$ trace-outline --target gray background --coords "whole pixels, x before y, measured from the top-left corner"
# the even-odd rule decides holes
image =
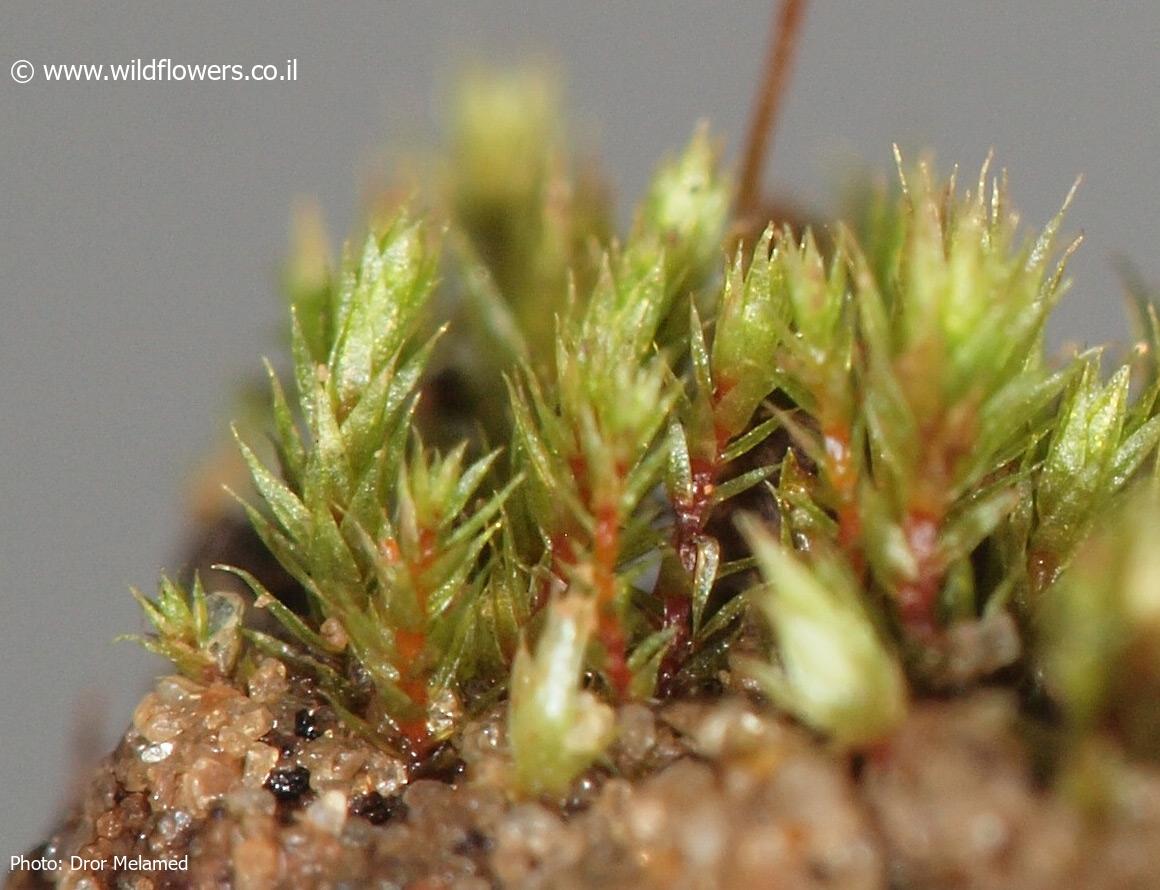
[[[295,196],[317,195],[338,234],[354,219],[363,175],[385,142],[415,145],[439,131],[441,93],[457,68],[472,58],[508,59],[532,51],[560,61],[581,138],[602,151],[625,196],[637,195],[657,156],[682,144],[699,118],[707,117],[735,151],[766,39],[769,2],[558,3],[335,3],[6,4],[0,18],[0,593],[0,856],[7,857],[38,840],[67,791],[77,738],[111,744],[158,663],[131,645],[111,645],[114,635],[140,626],[127,585],[151,589],[159,569],[176,564],[188,472],[223,429],[230,390],[273,347],[281,316],[272,286]],[[944,165],[958,160],[972,173],[991,145],[1012,173],[1014,197],[1030,223],[1050,216],[1078,172],[1087,178],[1069,225],[1088,234],[1054,330],[1055,338],[1123,339],[1126,330],[1110,256],[1123,252],[1157,280],[1160,191],[1160,6],[1153,2],[861,2],[814,4],[769,179],[779,190],[823,211],[834,204],[836,178],[853,159],[887,172],[890,142],[934,148]],[[11,62],[122,62],[136,57],[253,63],[299,58],[299,81],[285,84],[14,84],[7,75]]]

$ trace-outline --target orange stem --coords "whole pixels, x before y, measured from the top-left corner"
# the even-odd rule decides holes
[[[806,0],[783,0],[779,13],[773,20],[770,42],[771,54],[767,55],[764,76],[754,103],[738,189],[737,216],[744,220],[760,205],[761,179],[778,113],[788,83],[795,51],[800,37],[806,4]]]

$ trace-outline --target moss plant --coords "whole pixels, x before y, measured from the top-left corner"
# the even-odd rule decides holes
[[[1154,573],[1144,530],[1156,526],[1155,507],[1134,507],[1124,531],[1084,543],[1149,472],[1160,436],[1160,378],[1145,364],[1103,375],[1098,351],[1055,360],[1044,354],[1044,325],[1065,288],[1062,211],[1037,233],[1021,230],[1008,204],[1005,176],[991,177],[986,164],[970,188],[898,158],[898,187],[880,192],[846,223],[801,231],[770,224],[759,237],[738,239],[729,215],[735,192],[704,129],[659,170],[623,240],[610,235],[611,212],[599,175],[566,154],[564,126],[544,81],[507,75],[472,79],[460,93],[452,147],[426,195],[394,208],[333,266],[313,236],[289,264],[291,387],[270,366],[272,450],[241,440],[254,485],[244,507],[264,544],[307,594],[309,608],[292,610],[243,568],[234,568],[282,628],[276,634],[242,626],[239,599],[163,582],[157,601],[142,601],[155,632],[144,641],[192,678],[245,679],[263,653],[312,678],[350,727],[417,764],[474,713],[506,700],[514,782],[523,793],[558,795],[604,754],[614,733],[612,704],[700,694],[722,683],[751,689],[843,750],[862,751],[887,742],[915,699],[1001,671],[1004,681],[1059,697],[1076,737],[1124,725],[1140,751],[1157,751]],[[963,652],[963,641],[985,626],[1009,642],[996,653]]]

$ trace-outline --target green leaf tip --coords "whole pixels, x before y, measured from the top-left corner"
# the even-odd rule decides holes
[[[532,653],[523,643],[513,664],[508,728],[517,785],[528,795],[563,794],[576,776],[599,756],[614,736],[614,712],[591,692],[580,688],[585,651],[595,627],[595,605],[589,597],[566,595],[548,605],[544,627]]]
[[[750,591],[750,597],[768,622],[775,640],[776,659],[768,663],[750,659],[743,662],[743,670],[752,675],[775,703],[843,747],[867,746],[884,740],[906,715],[908,693],[901,665],[882,637],[863,602],[856,581],[835,557],[819,557],[809,564],[786,550],[755,520],[743,519],[740,524],[754,552],[766,583]]]

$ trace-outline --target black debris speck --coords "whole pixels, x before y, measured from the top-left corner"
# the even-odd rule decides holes
[[[403,818],[407,812],[407,806],[400,796],[385,797],[376,791],[353,797],[349,805],[349,813],[354,816],[359,816],[376,825],[384,824],[393,818]]]
[[[265,782],[265,786],[279,801],[289,801],[296,800],[309,789],[310,772],[307,768],[299,766],[284,768],[274,768],[269,774]]]
[[[313,740],[321,736],[324,731],[322,718],[316,710],[309,708],[302,708],[295,714],[295,733],[298,737],[308,740]]]

